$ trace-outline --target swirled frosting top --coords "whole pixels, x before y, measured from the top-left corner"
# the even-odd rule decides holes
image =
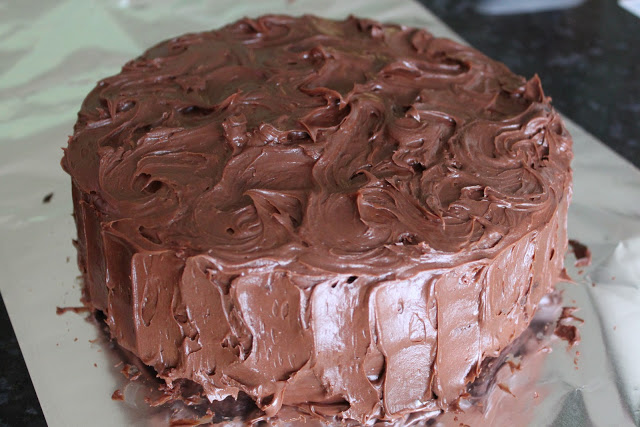
[[[255,20],[245,19],[215,31],[184,35],[159,44],[125,65],[120,74],[102,80],[84,101],[62,163],[82,191],[91,194],[109,229],[143,251],[173,248],[180,257],[204,252],[229,265],[258,266],[277,263],[298,270],[403,274],[415,267],[443,268],[489,256],[549,221],[568,188],[572,143],[558,116],[543,93],[537,76],[528,81],[473,49],[419,30],[353,18],[336,22],[315,17],[265,16]]]

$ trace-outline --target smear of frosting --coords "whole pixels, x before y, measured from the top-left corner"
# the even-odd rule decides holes
[[[566,244],[566,211],[571,193],[571,139],[536,78],[527,81],[477,51],[421,30],[353,18],[337,22],[314,17],[266,16],[238,21],[220,30],[181,36],[159,44],[125,65],[120,74],[102,80],[85,100],[61,165],[73,178],[75,214],[79,232],[79,262],[86,281],[85,295],[95,309],[104,311],[113,336],[171,383],[185,378],[200,384],[211,400],[247,393],[269,417],[287,405],[317,416],[368,422],[375,419],[392,420],[411,412],[447,410],[477,375],[484,358],[494,356],[526,328],[541,297],[550,291],[560,272]]]

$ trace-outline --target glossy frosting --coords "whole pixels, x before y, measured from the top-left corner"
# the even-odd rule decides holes
[[[284,405],[297,411],[365,423],[378,419],[399,420],[411,412],[445,410],[453,406],[486,357],[495,356],[526,328],[541,297],[551,290],[561,270],[566,243],[566,211],[571,193],[571,139],[535,77],[528,81],[473,49],[419,30],[354,18],[339,22],[312,17],[265,16],[254,20],[244,19],[217,31],[185,35],[157,45],[124,66],[121,73],[103,80],[85,99],[62,163],[73,179],[75,217],[79,232],[79,259],[90,304],[105,313],[113,337],[155,369],[168,383],[185,377],[200,384],[211,400],[245,392],[271,417]]]

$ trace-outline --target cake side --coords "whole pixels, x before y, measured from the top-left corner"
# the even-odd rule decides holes
[[[527,327],[541,298],[552,290],[562,268],[562,255],[566,249],[566,200],[561,203],[556,216],[545,227],[524,236],[493,259],[483,259],[447,269],[422,271],[406,278],[336,275],[307,276],[282,268],[228,269],[204,254],[183,260],[174,251],[140,252],[125,246],[122,237],[103,230],[97,234],[88,226],[80,235],[80,247],[102,247],[101,251],[84,251],[85,287],[91,305],[105,313],[112,334],[121,346],[133,352],[168,382],[186,378],[200,384],[209,398],[217,401],[241,391],[251,396],[270,417],[276,414],[282,405],[293,406],[303,413],[357,420],[364,423],[373,418],[394,420],[411,412],[448,410],[455,405],[469,383],[477,377],[483,359],[496,356]],[[81,224],[96,224],[95,211],[89,203],[81,202]]]
[[[340,22],[311,17],[272,16],[241,21],[217,31],[187,35],[160,44],[125,66],[121,74],[103,80],[85,100],[62,164],[72,177],[79,263],[85,279],[85,296],[90,306],[105,313],[113,338],[152,367],[169,383],[183,378],[197,382],[212,400],[243,392],[254,398],[269,417],[286,405],[305,413],[367,422],[374,419],[396,420],[411,412],[447,410],[454,405],[486,357],[495,356],[526,328],[541,297],[551,290],[559,275],[566,246],[566,212],[571,193],[571,140],[536,78],[527,81],[474,50],[418,30],[352,18]]]

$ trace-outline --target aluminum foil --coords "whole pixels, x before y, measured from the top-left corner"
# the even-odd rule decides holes
[[[72,239],[75,235],[69,179],[58,165],[82,99],[100,78],[117,73],[123,63],[158,41],[183,33],[216,28],[244,16],[256,16],[264,13],[315,14],[339,19],[351,14],[430,29],[436,35],[461,40],[422,6],[409,0],[360,0],[319,2],[311,0],[211,0],[189,1],[149,0],[53,1],[25,0],[18,2],[0,2],[0,242],[0,288],[48,424],[52,426],[162,425],[164,417],[132,398],[123,403],[110,399],[113,392],[125,384],[113,352],[94,340],[100,336],[95,325],[76,314],[56,315],[56,306],[79,306],[80,291]],[[513,425],[550,426],[640,426],[640,368],[636,361],[640,348],[637,330],[640,326],[640,172],[572,122],[567,123],[575,142],[574,197],[569,216],[569,236],[588,245],[593,254],[593,265],[578,271],[570,254],[566,261],[575,284],[562,283],[557,286],[564,291],[564,304],[579,307],[581,343],[569,349],[563,341],[554,342],[530,388],[540,393],[530,418],[514,418]]]

